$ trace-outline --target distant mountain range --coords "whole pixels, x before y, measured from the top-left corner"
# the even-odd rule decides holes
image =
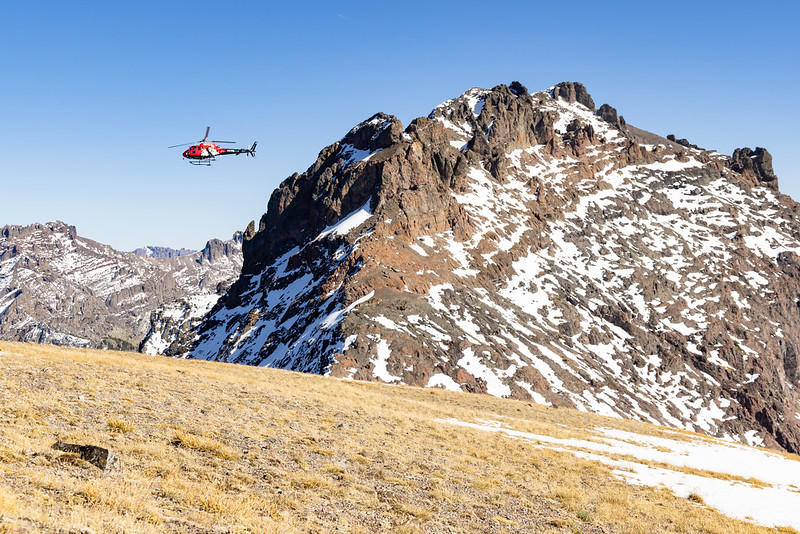
[[[150,246],[142,248],[137,248],[132,252],[138,256],[161,258],[170,258],[190,255],[195,253],[196,251],[184,248],[178,249],[174,249],[166,247],[156,246]]]
[[[159,331],[157,319],[180,308],[188,320],[207,311],[232,280],[239,275],[241,264],[241,232],[228,241],[210,240],[202,251],[184,255],[160,256],[167,249],[152,247],[153,254],[142,256],[135,253],[117,251],[109,246],[79,236],[75,227],[56,221],[51,223],[0,227],[0,339],[26,341],[83,347],[137,349],[158,342],[159,346],[171,341],[170,332]]]

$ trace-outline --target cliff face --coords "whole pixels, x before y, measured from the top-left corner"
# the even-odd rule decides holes
[[[779,192],[767,150],[739,149],[731,158],[632,127],[607,103],[594,112],[594,102],[582,84],[569,82],[532,95],[518,82],[489,90],[472,89],[404,127],[393,116],[378,114],[355,127],[342,140],[324,149],[308,171],[287,178],[270,198],[267,213],[245,231],[243,274],[174,354],[355,378],[490,393],[649,421],[800,452],[798,369],[800,278],[798,205]]]
[[[157,332],[157,325],[151,324],[151,316],[165,306],[176,307],[196,301],[204,313],[219,297],[217,291],[224,289],[241,271],[241,234],[226,242],[211,240],[202,251],[178,257],[161,258],[117,251],[106,245],[78,236],[76,228],[57,221],[53,223],[0,227],[0,339],[29,341],[81,347],[134,349]],[[167,332],[162,337],[172,340]]]

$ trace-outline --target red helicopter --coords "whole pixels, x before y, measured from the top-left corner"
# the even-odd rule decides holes
[[[195,165],[211,166],[211,162],[215,161],[215,157],[221,155],[235,155],[242,154],[255,157],[257,141],[249,148],[221,148],[216,144],[231,143],[236,143],[232,141],[207,141],[210,130],[210,126],[208,126],[204,137],[200,142],[174,145],[167,148],[173,148],[185,146],[189,146],[189,148],[183,152],[182,156],[190,161],[188,162]]]

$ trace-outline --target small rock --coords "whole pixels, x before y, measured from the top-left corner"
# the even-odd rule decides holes
[[[104,471],[118,470],[121,469],[121,462],[119,457],[108,449],[92,445],[80,445],[61,442],[57,441],[52,447],[53,449],[77,454],[84,460],[94,465]]]

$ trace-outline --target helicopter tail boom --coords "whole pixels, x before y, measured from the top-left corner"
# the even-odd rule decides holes
[[[244,154],[248,156],[252,156],[255,157],[255,152],[257,141],[249,148],[238,148],[222,149],[219,155],[235,155]]]

